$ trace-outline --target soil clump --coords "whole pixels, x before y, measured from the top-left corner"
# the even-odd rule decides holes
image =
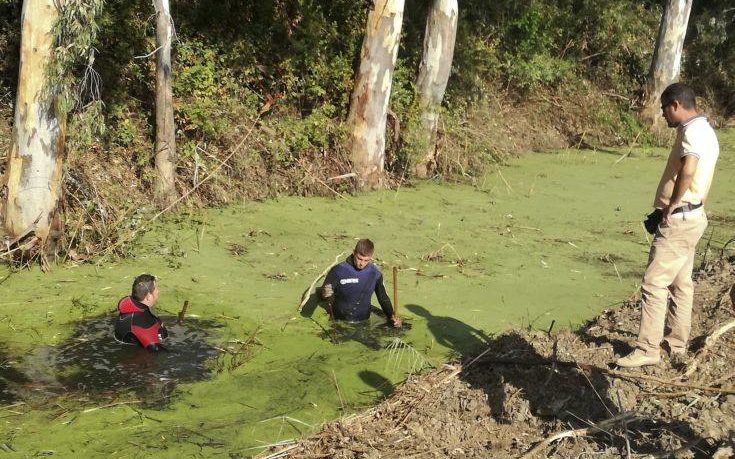
[[[641,310],[635,295],[618,308],[606,310],[576,331],[561,331],[556,334],[532,330],[514,330],[491,338],[478,353],[419,376],[411,376],[375,408],[324,425],[318,432],[296,443],[262,453],[260,457],[328,457],[341,459],[431,457],[492,458],[505,457],[631,457],[730,458],[735,450],[735,387],[733,383],[735,333],[724,325],[732,325],[734,312],[729,293],[735,279],[735,264],[721,259],[696,273],[696,291],[691,344],[687,357],[680,360],[665,353],[660,365],[633,370],[614,369],[614,359],[630,351],[638,330]]]

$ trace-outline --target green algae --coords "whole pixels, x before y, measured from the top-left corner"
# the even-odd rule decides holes
[[[56,456],[165,457],[246,457],[258,453],[263,446],[296,437],[326,421],[368,405],[389,393],[411,365],[398,363],[389,346],[396,338],[435,366],[450,356],[472,354],[492,334],[516,325],[547,330],[551,323],[573,327],[634,293],[647,259],[648,240],[640,221],[648,210],[667,151],[658,149],[638,150],[616,163],[624,151],[568,151],[525,155],[489,175],[475,186],[427,183],[343,199],[288,197],[261,203],[246,202],[219,209],[181,213],[142,236],[134,259],[96,266],[59,267],[46,275],[35,270],[10,275],[0,286],[0,343],[15,372],[28,373],[29,358],[43,347],[68,342],[77,321],[109,312],[137,274],[150,271],[162,279],[159,312],[174,315],[188,299],[190,314],[222,324],[212,341],[223,349],[246,341],[257,331],[258,344],[245,362],[214,373],[208,380],[180,383],[164,410],[149,410],[130,403],[84,412],[100,405],[82,395],[68,394],[63,400],[15,408],[19,415],[0,411],[0,442],[12,445],[20,458],[52,450]],[[399,266],[399,312],[413,327],[397,335],[378,327],[377,318],[367,333],[332,329],[323,310],[317,307],[307,318],[296,312],[302,292],[339,252],[349,251],[358,237],[369,237],[377,243],[377,261],[387,275],[392,266]],[[735,132],[721,132],[722,152],[708,208],[711,221],[710,257],[735,233],[733,191]]]

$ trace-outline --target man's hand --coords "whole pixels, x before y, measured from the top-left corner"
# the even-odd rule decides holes
[[[401,328],[402,326],[402,320],[398,317],[394,315],[394,316],[391,317],[390,320],[391,323],[394,328]]]
[[[327,299],[333,296],[333,288],[330,284],[326,284],[322,287],[321,291],[321,295],[323,299]]]
[[[681,207],[681,203],[670,203],[670,204],[662,209],[663,211],[663,217],[662,222],[667,226],[671,224],[670,218],[676,208]]]

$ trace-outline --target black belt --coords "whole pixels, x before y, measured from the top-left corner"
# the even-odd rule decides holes
[[[677,208],[673,210],[672,214],[687,212],[695,210],[703,206],[701,205],[704,205],[700,202],[701,203],[695,204],[688,203],[685,205]]]

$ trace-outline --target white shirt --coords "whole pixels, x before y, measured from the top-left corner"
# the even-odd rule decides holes
[[[705,202],[712,182],[716,162],[719,155],[719,144],[715,133],[704,115],[699,115],[681,124],[677,129],[677,136],[671,151],[665,168],[658,186],[653,207],[662,208],[669,205],[682,160],[686,156],[693,155],[699,158],[697,166],[691,185],[682,198],[682,202],[697,204]]]

